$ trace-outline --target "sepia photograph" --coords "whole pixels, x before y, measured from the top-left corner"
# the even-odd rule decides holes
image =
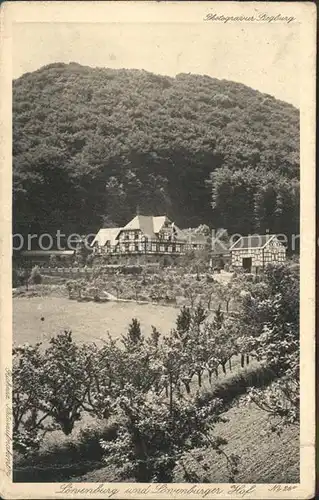
[[[12,164],[9,214],[11,226],[10,280],[12,336],[5,360],[13,356],[5,372],[10,391],[10,453],[12,483],[63,483],[52,488],[59,497],[84,494],[80,483],[99,483],[95,491],[87,484],[87,494],[103,498],[140,498],[149,494],[164,498],[184,498],[223,498],[223,484],[228,498],[247,498],[256,495],[256,485],[268,485],[268,498],[311,498],[296,495],[301,482],[310,494],[313,484],[301,480],[302,422],[311,430],[306,451],[313,471],[311,436],[312,405],[305,420],[301,419],[301,365],[313,375],[314,309],[303,312],[313,299],[312,253],[313,228],[305,223],[314,219],[314,194],[314,165],[310,145],[308,162],[301,146],[316,104],[305,102],[313,96],[310,68],[316,56],[306,52],[303,70],[302,45],[306,30],[315,30],[316,9],[302,10],[303,5],[279,2],[275,4],[199,2],[196,7],[168,2],[97,2],[95,22],[83,15],[86,2],[74,2],[74,18],[54,9],[53,2],[40,2],[39,21],[28,7],[36,2],[25,2],[25,17],[17,15],[11,25],[11,130]],[[314,380],[308,381],[308,399],[313,400]],[[111,486],[126,483],[125,496]],[[301,342],[310,356],[301,362]],[[308,13],[304,24],[296,9]],[[303,81],[310,80],[309,93]]]

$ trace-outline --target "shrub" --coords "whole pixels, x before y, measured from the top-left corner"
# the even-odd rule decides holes
[[[15,288],[21,285],[21,279],[19,275],[19,272],[14,268],[12,268],[12,287]]]
[[[52,268],[54,268],[58,266],[58,264],[59,260],[57,256],[53,254],[51,254],[49,260],[49,266]]]
[[[204,405],[208,402],[217,398],[222,400],[224,405],[230,406],[237,397],[245,395],[248,393],[251,387],[262,388],[266,387],[277,378],[276,372],[270,368],[265,366],[257,366],[259,367],[248,369],[234,375],[225,381],[222,381],[216,384],[212,390],[204,392],[200,399],[201,399]]]
[[[39,266],[34,266],[31,271],[30,280],[31,283],[36,284],[41,284],[42,282],[42,275],[41,275]]]
[[[63,481],[73,476],[79,476],[89,471],[97,469],[104,466],[103,458],[104,454],[100,442],[102,440],[106,442],[116,439],[118,426],[115,422],[110,423],[102,422],[100,426],[96,427],[88,427],[80,431],[78,438],[69,441],[63,444],[58,444],[31,456],[24,456],[15,454],[13,476],[15,482],[56,481]]]

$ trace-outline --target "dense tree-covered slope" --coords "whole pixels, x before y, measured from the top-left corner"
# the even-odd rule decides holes
[[[299,131],[299,111],[292,106],[241,84],[192,74],[178,74],[175,79],[139,70],[115,70],[84,67],[74,63],[68,64],[56,63],[24,75],[13,82],[13,160],[14,182],[14,226],[16,231],[69,231],[94,232],[104,223],[124,224],[134,215],[138,206],[141,213],[167,214],[183,227],[205,223],[212,227],[227,227],[231,231],[244,232],[263,229],[294,231],[298,225]]]

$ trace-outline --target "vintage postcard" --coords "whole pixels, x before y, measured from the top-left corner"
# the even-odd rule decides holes
[[[79,498],[112,499],[306,499],[315,496],[315,102],[316,6],[310,2],[66,2],[2,2],[1,7],[1,110],[0,117],[1,171],[0,236],[1,294],[1,464],[0,491],[3,499]]]

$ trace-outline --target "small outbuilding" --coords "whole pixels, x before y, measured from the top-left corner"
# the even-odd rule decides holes
[[[286,259],[286,247],[281,243],[276,235],[249,235],[251,236],[240,237],[230,248],[231,264],[234,269],[243,269],[247,272],[258,272],[259,269],[263,269],[268,263],[283,263]]]

